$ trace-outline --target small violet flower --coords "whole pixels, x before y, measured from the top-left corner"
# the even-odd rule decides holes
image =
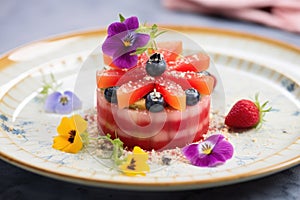
[[[44,108],[46,112],[56,113],[61,114],[66,114],[70,113],[74,110],[80,109],[82,105],[82,103],[80,100],[73,92],[69,91],[65,91],[63,94],[59,92],[56,91],[49,95],[48,95],[46,99]]]
[[[193,165],[203,167],[212,167],[225,163],[226,160],[230,159],[233,155],[233,147],[225,138],[222,134],[215,134],[213,135],[212,135],[202,142],[197,144],[191,144],[187,146],[182,149],[182,152],[184,155]]]
[[[139,27],[139,22],[137,17],[131,17],[121,22],[115,22],[111,24],[108,28],[108,35],[102,46],[103,53],[107,55],[112,57],[114,65],[120,68],[130,68],[136,65],[138,60],[138,56],[134,52],[138,49],[136,48],[142,47],[146,45],[150,39],[150,35],[135,32]]]

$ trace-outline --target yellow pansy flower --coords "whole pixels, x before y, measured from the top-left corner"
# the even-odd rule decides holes
[[[82,139],[80,135],[82,133],[86,130],[87,126],[87,122],[79,115],[76,114],[68,118],[69,117],[63,117],[58,127],[57,126],[57,131],[59,135],[54,138],[52,147],[55,149],[69,153],[76,153],[82,149],[83,145]]]
[[[145,176],[147,172],[151,171],[150,170],[149,166],[147,163],[148,158],[148,154],[139,147],[137,146],[135,146],[132,153],[128,155],[125,162],[119,167],[122,172],[126,175],[131,176],[140,175]]]

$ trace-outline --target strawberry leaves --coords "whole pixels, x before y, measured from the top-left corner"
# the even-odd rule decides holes
[[[255,96],[255,104],[257,107],[259,111],[259,122],[256,124],[255,128],[259,128],[257,129],[261,128],[262,125],[265,120],[264,119],[265,114],[270,111],[271,111],[272,107],[270,107],[266,108],[267,104],[268,106],[269,101],[264,102],[261,106],[260,103],[258,99],[259,94],[257,93]]]

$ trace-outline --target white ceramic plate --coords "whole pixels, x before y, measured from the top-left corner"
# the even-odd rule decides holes
[[[144,177],[129,177],[107,167],[100,163],[85,151],[75,155],[60,152],[51,148],[53,136],[56,135],[56,127],[60,120],[61,116],[53,114],[47,114],[43,112],[41,103],[36,101],[37,91],[41,88],[43,77],[47,77],[52,72],[58,80],[62,81],[64,88],[69,89],[74,87],[74,81],[85,59],[105,38],[106,30],[99,30],[88,32],[71,34],[30,44],[15,50],[0,58],[0,116],[0,155],[3,160],[36,173],[59,179],[88,185],[118,188],[152,190],[174,190],[211,187],[250,180],[280,171],[300,163],[300,49],[283,43],[253,35],[209,28],[183,27],[167,27],[183,33],[201,45],[211,56],[219,72],[225,91],[226,113],[235,101],[242,98],[251,98],[258,92],[262,101],[268,100],[273,108],[271,112],[266,115],[266,121],[261,129],[238,133],[227,134],[235,148],[235,152],[233,158],[223,165],[215,168],[198,168],[178,161],[167,167],[163,167],[159,170],[153,170]]]

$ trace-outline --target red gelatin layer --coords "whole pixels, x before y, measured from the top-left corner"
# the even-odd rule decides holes
[[[98,127],[102,135],[110,134],[112,138],[119,137],[126,146],[131,149],[135,146],[139,146],[145,150],[161,150],[182,147],[193,142],[199,141],[208,130],[209,124],[210,96],[202,96],[201,101],[193,106],[187,106],[185,110],[183,111],[167,108],[163,111],[158,113],[152,113],[147,110],[136,109],[120,108],[116,104],[112,104],[106,101],[102,90],[98,89],[97,94],[97,113]]]

